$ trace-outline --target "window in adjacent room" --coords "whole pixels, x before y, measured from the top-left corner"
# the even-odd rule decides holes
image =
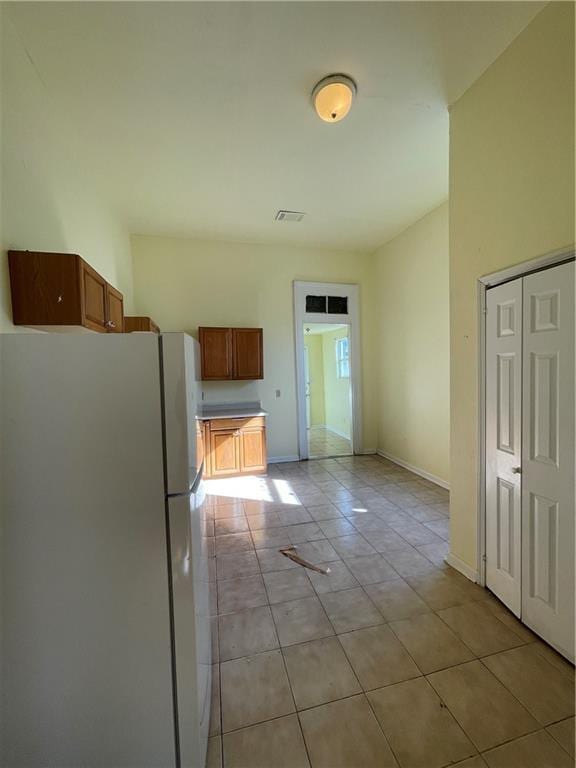
[[[339,379],[350,378],[349,341],[347,337],[336,340],[336,353],[337,375]]]

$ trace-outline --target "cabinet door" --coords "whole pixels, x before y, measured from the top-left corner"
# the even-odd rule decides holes
[[[257,428],[255,429],[243,429],[240,433],[240,454],[241,468],[242,472],[256,472],[265,471],[267,462],[266,455],[265,428]]]
[[[234,378],[253,380],[263,378],[263,340],[262,329],[258,328],[232,328],[234,359]]]
[[[108,332],[117,333],[122,333],[124,330],[123,296],[118,290],[107,284],[107,317],[106,326]]]
[[[81,288],[84,325],[93,330],[102,331],[106,331],[107,299],[107,283],[96,271],[89,266],[86,262],[82,261],[80,271]]]
[[[220,475],[238,474],[240,470],[239,434],[237,430],[228,429],[226,430],[211,431],[210,436],[210,442],[211,448],[210,452],[211,476],[216,477]]]
[[[201,349],[202,380],[223,380],[232,378],[232,333],[230,328],[211,328],[201,327],[199,331],[199,341]]]
[[[211,445],[210,436],[210,421],[205,421],[202,425],[202,432],[204,449],[204,477],[207,478],[212,477]]]

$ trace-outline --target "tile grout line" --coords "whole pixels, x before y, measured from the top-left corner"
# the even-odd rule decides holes
[[[574,762],[575,758],[557,739],[554,735],[548,732],[548,728],[551,726],[545,726],[543,730],[547,733],[560,748],[568,755],[570,759]],[[553,725],[572,719],[575,715],[564,719],[551,724]]]

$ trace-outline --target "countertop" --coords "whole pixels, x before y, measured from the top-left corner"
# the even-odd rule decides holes
[[[222,403],[224,404],[209,403],[203,404],[199,410],[198,419],[203,420],[207,420],[231,418],[248,418],[267,415],[266,411],[263,410],[259,402],[243,402],[241,403]]]

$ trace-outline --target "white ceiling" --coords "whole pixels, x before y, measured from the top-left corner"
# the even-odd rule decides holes
[[[445,200],[448,192],[448,105],[458,99],[545,4],[536,2],[77,2],[10,3],[10,13],[29,54],[57,106],[79,135],[95,177],[131,232],[373,249]],[[314,114],[308,97],[317,79],[340,70],[356,79],[359,93],[351,114],[339,124],[324,124]],[[307,212],[302,223],[275,223],[274,214],[281,208]]]

